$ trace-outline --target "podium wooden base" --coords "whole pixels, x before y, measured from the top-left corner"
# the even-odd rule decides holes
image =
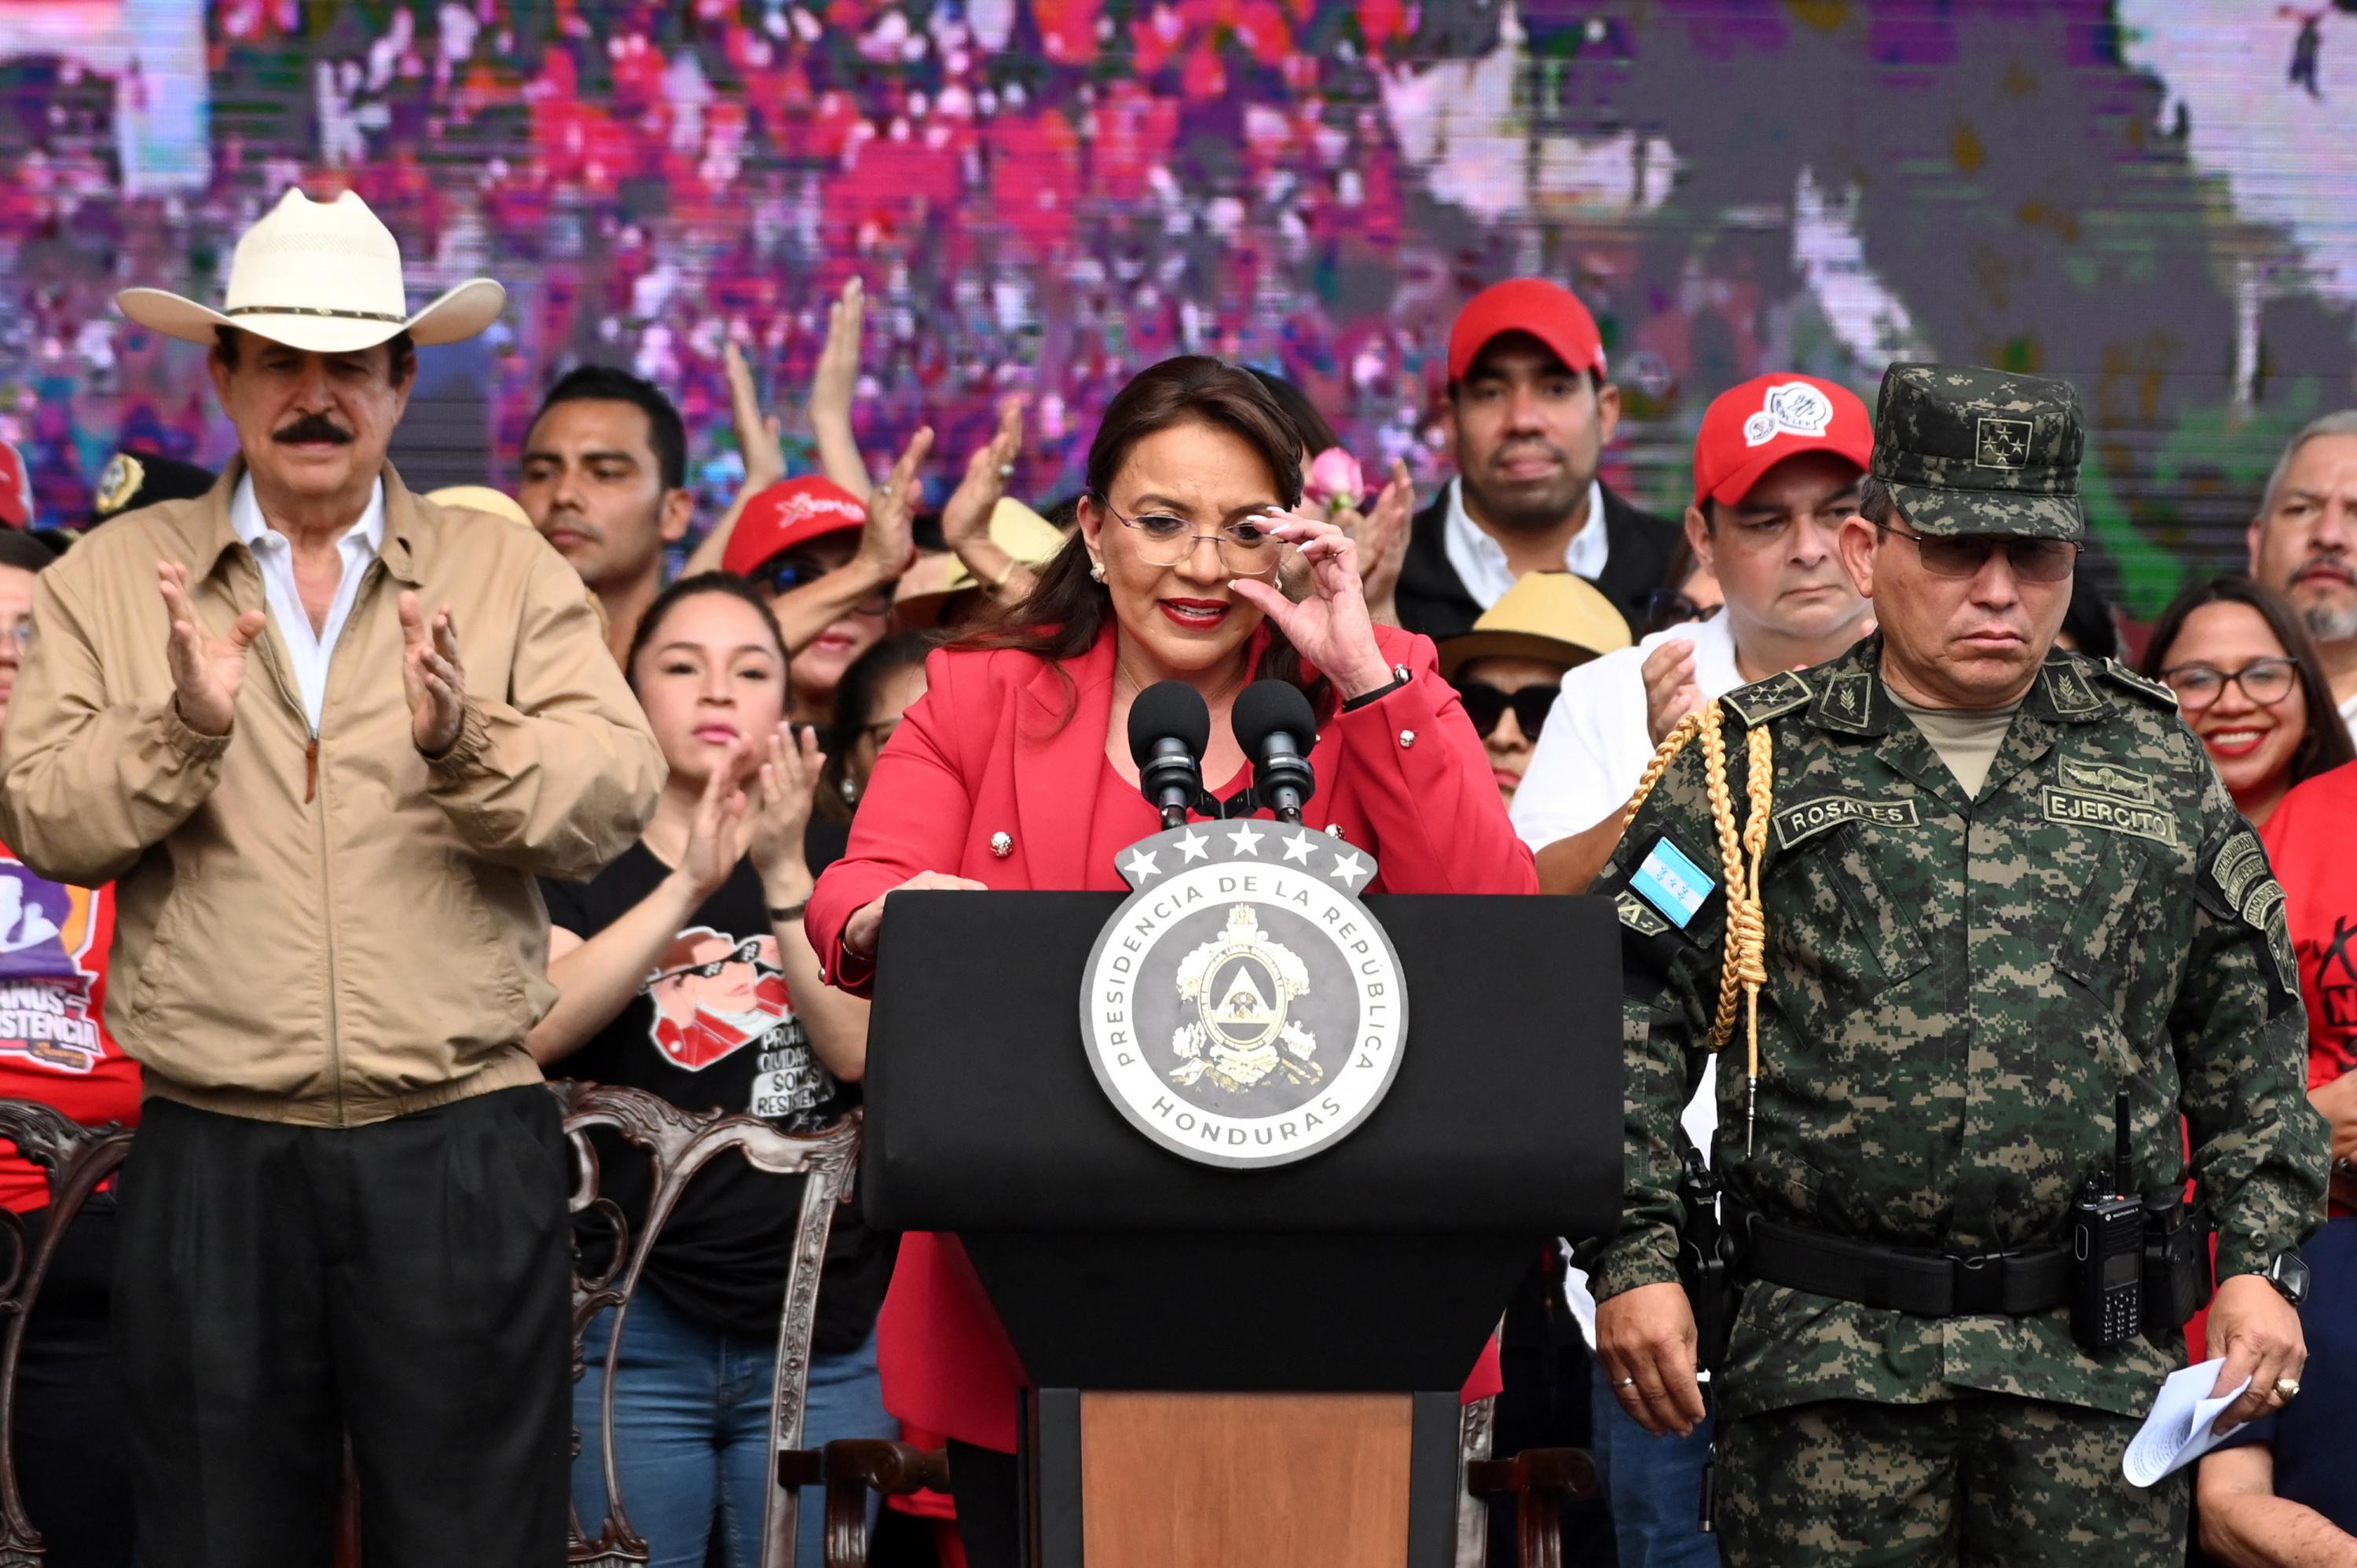
[[[1121,1392],[1042,1390],[1034,1398],[1028,1434],[1033,1563],[1039,1568],[1444,1568],[1454,1561],[1459,1412],[1455,1394]]]

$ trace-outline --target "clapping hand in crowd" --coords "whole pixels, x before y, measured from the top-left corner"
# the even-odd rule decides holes
[[[1030,585],[1030,574],[994,541],[989,525],[1021,450],[1025,401],[1023,394],[1010,394],[999,402],[997,427],[991,439],[971,455],[963,478],[942,510],[942,525],[944,541],[976,580],[1003,600],[1019,597]]]
[[[447,605],[436,609],[429,628],[415,593],[404,591],[398,597],[397,609],[404,639],[404,690],[411,711],[413,740],[418,750],[427,757],[439,757],[457,743],[463,724],[466,691],[455,626]]]
[[[231,732],[235,704],[244,676],[248,651],[263,631],[267,618],[262,610],[242,612],[226,636],[215,637],[205,628],[187,597],[187,567],[177,562],[157,563],[158,585],[171,623],[167,654],[175,687],[175,705],[182,722],[199,734],[216,737]]]
[[[1394,458],[1391,478],[1364,512],[1355,508],[1338,509],[1331,518],[1356,544],[1364,596],[1372,620],[1380,624],[1398,626],[1395,595],[1412,531],[1415,499],[1413,477],[1405,461]]]
[[[1645,657],[1641,671],[1647,699],[1649,736],[1653,746],[1658,748],[1684,719],[1705,704],[1696,677],[1695,644],[1689,639],[1669,639]]]
[[[773,907],[797,903],[807,898],[813,880],[803,859],[802,842],[823,757],[813,729],[786,723],[763,739],[739,739],[716,762],[702,791],[691,825],[686,850],[676,870],[693,908],[717,894],[740,861],[750,857]]]
[[[914,563],[917,552],[914,538],[915,512],[922,489],[921,469],[932,448],[934,436],[930,426],[919,428],[890,472],[883,488],[868,494],[866,516],[856,559],[880,583],[897,582]]]
[[[725,346],[724,361],[731,399],[734,423],[744,469],[741,495],[749,496],[787,477],[780,446],[781,425],[776,416],[764,413],[752,369],[740,346],[732,339]]]
[[[1263,610],[1308,662],[1327,675],[1347,701],[1386,685],[1394,678],[1376,641],[1360,574],[1357,544],[1336,523],[1273,509],[1262,521],[1268,532],[1295,548],[1308,569],[1306,595],[1297,602],[1272,584],[1239,578],[1230,584],[1239,597]]]
[[[840,299],[829,305],[826,338],[813,374],[806,408],[823,472],[858,498],[866,498],[872,487],[863,456],[858,451],[852,425],[852,407],[858,374],[865,307],[863,283],[856,276],[845,283]]]

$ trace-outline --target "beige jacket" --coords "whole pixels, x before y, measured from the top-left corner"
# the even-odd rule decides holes
[[[118,921],[105,1017],[115,1037],[145,1068],[147,1091],[221,1112],[316,1126],[365,1124],[541,1078],[522,1042],[556,994],[546,977],[547,919],[533,877],[587,878],[633,842],[651,815],[666,768],[574,570],[535,533],[493,515],[434,506],[384,470],[386,532],[332,655],[319,734],[313,736],[274,622],[250,655],[229,736],[200,736],[177,719],[156,562],[185,563],[197,613],[218,636],[244,610],[267,608],[260,566],[231,529],[228,504],[243,468],[234,464],[207,497],[138,510],[102,526],[38,578],[32,642],[10,702],[0,752],[0,836],[28,867],[69,885],[118,884]],[[469,697],[460,739],[430,764],[413,745],[395,599],[404,586],[452,610]]]

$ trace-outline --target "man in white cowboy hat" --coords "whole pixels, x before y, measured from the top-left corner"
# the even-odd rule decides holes
[[[328,1561],[345,1436],[358,1466],[371,1568],[563,1563],[569,1442],[566,1147],[523,1036],[553,999],[535,875],[585,878],[639,836],[663,768],[576,574],[534,532],[412,495],[384,456],[413,386],[415,348],[479,333],[502,308],[500,285],[476,279],[409,313],[394,238],[354,194],[317,204],[294,190],[238,244],[222,312],[146,288],[118,297],[134,320],[211,348],[210,371],[242,451],[207,496],[141,509],[102,529],[43,576],[0,762],[0,834],[27,865],[67,883],[118,882],[120,917],[107,1022],[145,1073],[146,1112],[122,1183],[116,1324],[128,1401],[142,1562],[164,1568]]]

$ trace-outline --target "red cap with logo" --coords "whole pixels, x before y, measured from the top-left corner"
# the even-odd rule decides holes
[[[856,532],[864,528],[867,515],[864,503],[844,488],[821,476],[804,476],[772,484],[748,500],[724,553],[722,570],[747,576],[777,554],[812,540],[840,532]]]
[[[1865,468],[1871,459],[1873,417],[1860,398],[1839,384],[1793,373],[1767,373],[1724,392],[1709,405],[1697,435],[1694,461],[1695,506],[1713,499],[1724,504],[1738,503],[1773,466],[1802,452],[1833,452]]]
[[[1464,380],[1483,349],[1493,338],[1509,332],[1524,332],[1538,339],[1574,371],[1605,373],[1606,358],[1598,328],[1591,313],[1568,289],[1544,278],[1528,277],[1507,280],[1488,287],[1469,301],[1454,322],[1448,341],[1448,371],[1451,382]]]
[[[16,447],[5,442],[0,442],[0,525],[26,531],[33,526],[35,509],[28,466]]]

